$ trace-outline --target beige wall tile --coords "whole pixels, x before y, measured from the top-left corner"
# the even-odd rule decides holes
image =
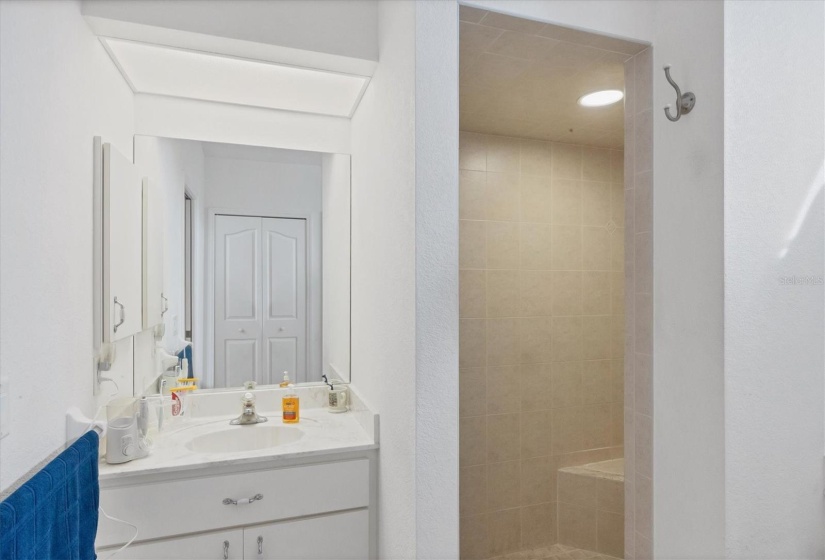
[[[519,319],[519,335],[520,352],[519,363],[523,364],[544,363],[550,361],[552,349],[551,342],[551,317],[529,317]]]
[[[597,546],[596,551],[619,558],[624,557],[624,536],[623,515],[604,511],[598,511],[597,516]]]
[[[481,367],[486,365],[486,324],[484,319],[460,319],[459,348],[459,368]]]
[[[634,387],[635,395],[634,402],[635,410],[639,413],[648,416],[652,416],[653,410],[653,391],[652,368],[652,356],[646,354],[636,353],[635,356],[634,381]]]
[[[545,270],[550,269],[551,249],[551,225],[543,223],[520,223],[520,269]]]
[[[545,410],[539,410],[541,411],[521,412],[521,438],[520,451],[522,460],[530,458],[550,455],[552,446],[552,416],[551,411]]]
[[[525,174],[534,175],[551,176],[552,162],[551,143],[523,139],[521,142],[521,172]]]
[[[521,460],[521,505],[523,506],[554,502],[556,498],[555,486],[557,472],[554,467],[554,463],[550,456],[541,456]]]
[[[551,409],[552,405],[553,389],[552,391],[551,364],[536,364],[524,364],[520,366],[521,411],[524,412],[530,411]]]
[[[610,446],[622,446],[624,443],[624,433],[623,410],[622,402],[613,402],[611,405],[611,433]]]
[[[520,412],[521,404],[521,382],[519,368],[514,366],[487,367],[487,380],[486,411],[488,415]]]
[[[486,181],[485,194],[485,214],[488,220],[503,221],[516,221],[519,217],[519,178],[517,174],[511,173],[496,173],[488,172]]]
[[[521,316],[525,317],[534,316],[550,316],[552,311],[553,296],[552,273],[549,271],[521,270],[520,278]]]
[[[613,402],[614,391],[613,372],[612,364],[610,360],[589,360],[582,363],[582,398],[583,404],[601,404]]]
[[[582,449],[588,449],[601,448],[610,446],[613,434],[612,427],[612,408],[610,404],[587,405],[582,408]]]
[[[519,269],[519,224],[514,222],[486,222],[486,266],[490,269]]]
[[[584,508],[564,503],[559,503],[558,512],[558,543],[586,550],[595,550],[597,543],[597,518],[595,509]]]
[[[560,408],[578,406],[582,405],[582,388],[583,384],[582,371],[582,361],[573,361],[571,362],[556,362],[551,365],[552,385],[552,398],[551,403],[553,408]]]
[[[520,179],[520,191],[521,213],[520,220],[526,222],[550,222],[551,218],[552,201],[551,194],[551,182],[549,176],[542,176],[521,174]]]
[[[512,414],[492,415],[487,416],[487,464],[516,460],[519,459],[520,425],[519,413]]]
[[[486,432],[487,420],[486,416],[479,416],[477,417],[469,417],[460,419],[460,436],[459,462],[461,467],[477,465],[485,463],[487,458],[487,451],[486,446],[487,436]]]
[[[546,503],[521,508],[521,522],[522,538],[521,545],[522,549],[534,549],[540,547],[548,546],[556,543],[556,519],[555,504]]]
[[[460,493],[460,513],[461,517],[481,514],[487,512],[487,465],[476,465],[461,468],[459,481]]]
[[[653,221],[652,217],[653,209],[652,176],[650,172],[636,174],[635,185],[635,232],[639,233],[652,230]]]
[[[581,146],[561,143],[554,143],[552,146],[552,175],[553,179],[569,179],[582,180],[582,150]]]
[[[487,263],[486,256],[487,252],[486,243],[486,227],[485,222],[461,220],[459,231],[459,265],[461,269],[482,269],[486,267]]]
[[[619,182],[610,183],[611,214],[611,218],[616,226],[621,227],[625,227],[625,192],[623,183]]]
[[[625,348],[627,344],[625,329],[625,317],[621,315],[613,315],[611,318],[611,357],[615,359],[620,359],[624,357]]]
[[[487,319],[487,365],[491,366],[510,365],[515,365],[519,363],[518,319],[512,318]]]
[[[480,171],[486,171],[486,139],[483,135],[479,134],[461,131],[459,141],[459,165],[460,169]]]
[[[518,32],[505,31],[488,50],[501,55],[534,60],[547,55],[558,42],[552,39]]]
[[[520,139],[501,136],[487,136],[487,172],[493,172],[510,173],[517,174],[520,170]]]
[[[599,479],[597,485],[597,504],[596,506],[598,510],[616,513],[624,515],[624,507],[625,499],[624,494],[625,490],[623,481],[606,479]]]
[[[652,516],[653,498],[652,479],[637,473],[634,479],[634,520],[636,531],[644,535],[652,535]]]
[[[610,299],[611,297],[610,313],[619,315],[623,315],[625,312],[625,274],[623,270],[621,271],[612,271],[610,274]]]
[[[624,154],[623,150],[611,150],[611,181],[615,183],[622,183],[624,180]]]
[[[582,450],[583,446],[582,413],[582,407],[571,407],[569,408],[552,409],[552,415],[551,426],[552,454],[562,454]]]
[[[553,178],[551,187],[552,199],[551,222],[555,225],[582,225],[583,199],[582,184],[580,180]]]
[[[488,507],[489,511],[494,511],[519,506],[521,495],[521,473],[519,460],[497,463],[488,465],[487,491]]]
[[[592,227],[588,226],[582,228],[582,270],[611,270],[611,253],[610,239],[607,229],[603,227]]]
[[[648,49],[638,54],[634,68],[635,72],[634,80],[635,90],[635,112],[638,113],[652,108],[652,49]]]
[[[635,127],[634,149],[635,149],[634,167],[636,173],[652,170],[652,159],[653,155],[652,150],[652,125],[653,119],[651,109],[638,114],[636,118]]]
[[[564,503],[590,509],[596,508],[598,503],[598,478],[590,476],[585,476],[562,471],[558,471],[558,501]]]
[[[582,270],[582,228],[578,226],[554,226],[551,227],[551,268],[554,270]]]
[[[639,294],[637,293],[635,297],[635,347],[638,352],[652,355],[652,298],[651,294]]]
[[[459,407],[460,417],[484,415],[486,412],[486,368],[481,367],[473,368],[461,369],[459,373],[460,380],[459,403]]]
[[[486,220],[486,173],[480,171],[462,170],[459,175],[459,219]]]
[[[582,284],[582,314],[587,315],[607,315],[611,313],[611,300],[612,292],[611,273],[606,271],[586,271],[581,274]],[[620,287],[623,286],[624,277],[620,273],[621,283]],[[623,292],[620,298],[623,304]]]
[[[609,149],[586,146],[582,148],[582,178],[587,181],[592,181],[609,182],[612,178],[612,165],[611,152]]]
[[[611,316],[582,316],[582,357],[586,360],[598,360],[611,358]]]
[[[483,560],[489,558],[488,532],[489,526],[488,515],[485,514],[460,518],[460,558],[463,560]]]
[[[653,560],[653,551],[652,540],[647,538],[637,531],[635,534],[634,553],[634,560]]]
[[[653,262],[652,232],[645,232],[635,234],[635,281],[636,291],[640,293],[648,293],[652,292]]]
[[[653,469],[652,439],[653,431],[652,418],[636,413],[634,417],[635,453],[635,467],[637,475],[643,476],[648,478],[652,477]]]
[[[459,287],[460,291],[459,296],[459,316],[462,318],[482,318],[486,316],[486,274],[484,270],[460,270],[459,275],[460,282]]]
[[[552,353],[552,357],[553,361],[564,362],[582,360],[582,317],[553,317],[551,329]]]
[[[520,508],[502,510],[488,514],[488,526],[487,530],[490,556],[497,556],[517,551],[520,547],[521,539],[521,523]]]
[[[583,288],[582,273],[578,271],[553,271],[552,276],[552,316],[570,316],[582,314],[583,296]]]
[[[606,226],[608,221],[612,219],[612,188],[611,183],[604,182],[582,181],[582,224],[594,226]]]
[[[487,305],[487,317],[519,317],[521,305],[520,279],[518,270],[487,270],[486,275]]]
[[[624,270],[625,246],[625,232],[624,228],[616,228],[613,232],[609,234],[610,241],[611,261],[610,267],[612,270],[619,271]]]

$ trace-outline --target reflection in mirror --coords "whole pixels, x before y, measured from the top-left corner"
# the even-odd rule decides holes
[[[321,382],[323,377],[350,382],[350,157],[341,155],[143,136],[136,136],[135,162],[160,195],[163,233],[151,239],[162,239],[164,307],[161,325],[135,338],[135,390],[148,393],[163,390],[164,379],[175,379],[175,356],[187,356],[189,370],[201,388],[238,387],[249,381],[264,384],[280,384],[286,371],[292,383]]]

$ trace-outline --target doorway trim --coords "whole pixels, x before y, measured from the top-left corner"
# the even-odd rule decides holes
[[[307,226],[307,333],[307,372],[302,376],[296,375],[295,383],[307,382],[308,373],[320,365],[320,357],[322,349],[322,284],[317,274],[309,274],[313,270],[318,270],[323,275],[321,237],[322,212],[303,213],[286,212],[275,215],[264,215],[260,212],[229,208],[211,207],[207,209],[206,237],[205,304],[206,313],[204,330],[204,352],[205,366],[204,383],[214,389],[215,375],[214,367],[215,333],[214,325],[215,315],[215,222],[218,215],[249,217],[296,219],[306,220]],[[316,338],[311,335],[317,333]]]

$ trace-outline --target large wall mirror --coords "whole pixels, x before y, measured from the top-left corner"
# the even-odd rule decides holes
[[[135,338],[135,392],[153,392],[170,361],[157,360],[157,347],[174,356],[188,348],[192,370],[202,388],[240,387],[250,380],[260,384],[280,384],[286,371],[293,383],[321,382],[323,377],[350,382],[350,156],[262,147],[145,136],[135,136],[133,161],[147,179],[144,186],[144,224],[150,235],[144,234],[144,299],[158,307],[144,326],[154,335]]]

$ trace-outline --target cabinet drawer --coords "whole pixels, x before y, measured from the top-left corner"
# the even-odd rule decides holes
[[[349,461],[210,476],[172,481],[140,484],[101,489],[100,504],[109,515],[138,525],[140,541],[174,535],[207,531],[222,528],[253,525],[258,523],[365,507],[369,505],[369,462],[366,458]],[[132,529],[111,521],[101,515],[96,543],[97,547],[107,547],[127,542],[132,535]],[[249,498],[261,493],[262,499],[242,505],[224,505],[223,500],[227,498],[238,500]]]
[[[285,521],[255,527],[243,528],[244,558],[248,560],[365,560],[369,557],[369,510],[363,509],[309,518]]]
[[[120,560],[244,560],[243,539],[243,529],[237,529],[232,531],[220,531],[185,537],[166,539],[131,545],[114,557]],[[106,558],[119,548],[117,547],[98,551],[98,558]]]

